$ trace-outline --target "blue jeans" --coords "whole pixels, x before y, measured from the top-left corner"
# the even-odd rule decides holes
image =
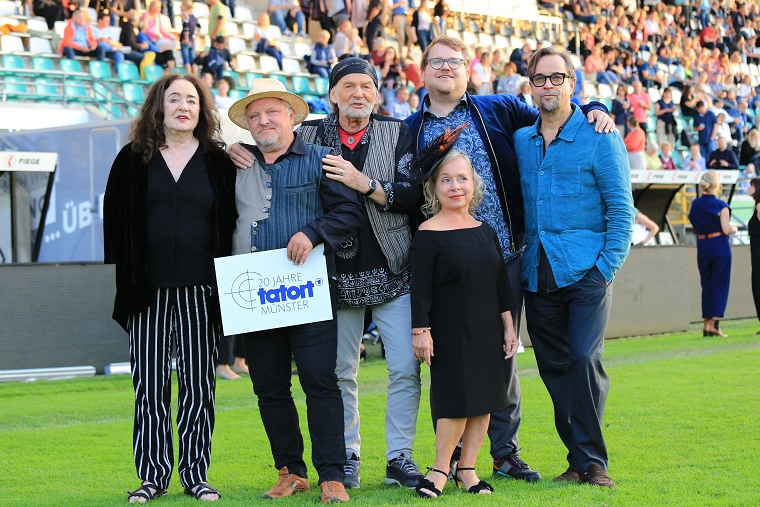
[[[709,8],[707,9],[700,9],[699,18],[701,26],[702,30],[703,29],[709,25],[709,16],[710,10]]]
[[[173,7],[173,0],[161,0],[162,5],[161,12],[165,14],[169,17],[171,25],[174,26],[175,23]]]
[[[80,51],[68,46],[63,48],[62,54],[64,58],[74,59],[76,56],[80,56],[95,57],[97,60],[104,61],[106,57],[106,52],[105,48],[99,45],[96,49],[92,51]]]
[[[314,65],[311,68],[312,73],[319,75],[321,77],[326,79],[330,77],[331,72],[331,68],[322,66],[318,66]]]
[[[183,65],[193,65],[195,57],[194,52],[194,48],[191,44],[187,44],[181,43],[181,52],[183,60]]]
[[[223,4],[229,7],[232,18],[236,17],[235,16],[235,0],[221,0]]]
[[[116,51],[111,48],[111,46],[103,42],[99,42],[98,45],[99,49],[101,46],[105,51],[105,56],[113,60],[115,64],[122,63],[125,58],[124,54],[120,51]]]
[[[280,28],[283,32],[292,30],[292,18],[286,10],[278,10],[271,14],[271,21]],[[304,16],[302,11],[298,10],[296,13],[295,20],[297,27],[298,33],[304,33]]]
[[[717,141],[712,140],[705,143],[701,142],[699,143],[700,147],[700,151],[703,158],[707,161],[711,152],[715,151],[717,148]]]
[[[553,402],[557,432],[568,451],[567,461],[581,472],[586,472],[591,464],[596,464],[607,470],[608,466],[607,450],[602,432],[602,420],[610,382],[601,362],[605,331],[609,317],[613,287],[607,284],[599,269],[594,266],[579,282],[552,292],[525,292],[525,306],[527,323],[540,375]]]
[[[287,465],[289,471],[303,477],[307,477],[307,469],[303,459],[304,445],[297,408],[291,394],[291,358],[295,361],[299,380],[306,396],[307,417],[312,446],[312,461],[319,475],[319,483],[330,480],[343,482],[344,476],[343,466],[346,460],[343,433],[343,405],[335,371],[337,348],[337,322],[333,319],[326,321],[244,334],[246,357],[263,424],[269,440],[275,466],[278,470]]]
[[[431,34],[430,30],[417,30],[417,41],[422,51],[424,51],[431,41]]]
[[[411,458],[415,435],[421,388],[420,381],[420,365],[412,351],[410,295],[406,294],[389,301],[372,306],[373,319],[380,333],[385,348],[388,374],[387,402],[385,418],[386,447],[386,458],[390,460],[402,454]],[[364,323],[365,307],[350,307],[337,310],[338,328],[338,354],[336,370],[344,407],[344,435],[346,448],[360,456],[360,422],[358,402],[359,398],[357,378],[359,367],[361,341]]]

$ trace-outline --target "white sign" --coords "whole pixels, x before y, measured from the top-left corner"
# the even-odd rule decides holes
[[[297,266],[287,259],[286,249],[281,249],[219,258],[215,259],[216,275],[225,336],[327,320],[333,317],[323,244],[319,245],[311,251],[304,265]]]
[[[655,170],[631,170],[631,183],[638,183],[679,184],[696,184],[700,182],[704,171]],[[736,183],[739,177],[739,170],[717,170],[722,184],[732,184]]]
[[[53,172],[57,163],[57,153],[41,152],[0,152],[0,171],[23,171],[46,172]]]

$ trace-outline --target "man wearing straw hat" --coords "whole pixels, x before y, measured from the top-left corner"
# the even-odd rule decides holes
[[[239,215],[233,240],[233,254],[237,254],[286,248],[288,259],[297,265],[303,264],[315,245],[324,243],[329,278],[333,280],[335,271],[334,251],[353,235],[361,224],[361,205],[356,192],[323,175],[321,160],[332,151],[328,148],[305,143],[292,129],[308,115],[308,106],[302,98],[288,92],[280,81],[273,79],[256,79],[247,96],[230,106],[228,115],[237,126],[250,131],[257,146],[241,145],[252,154],[252,162],[246,170],[238,170],[236,182],[236,204]],[[275,486],[261,496],[268,499],[281,498],[309,490],[306,465],[303,459],[304,446],[297,411],[290,392],[291,372],[291,355],[295,362],[306,398],[313,464],[318,473],[323,503],[349,501],[343,485],[346,457],[343,441],[342,401],[335,371],[337,344],[337,324],[334,318],[326,321],[255,332],[244,335],[247,360],[263,423],[268,436],[279,478]]]
[[[409,214],[416,213],[420,190],[409,181],[412,141],[407,125],[396,119],[372,113],[379,98],[377,74],[369,62],[359,58],[348,58],[335,65],[331,74],[329,95],[333,105],[333,113],[320,120],[305,122],[299,131],[304,140],[332,148],[336,155],[327,155],[323,160],[327,178],[340,183],[350,190],[363,195],[362,223],[358,232],[336,250],[336,265],[338,276],[338,335],[337,374],[344,405],[345,442],[347,457],[345,487],[359,488],[360,450],[358,391],[357,377],[365,310],[370,308],[384,344],[389,375],[385,427],[387,447],[385,483],[414,489],[422,475],[412,458],[412,454],[420,397],[420,365],[411,348],[410,278],[408,253],[411,240]],[[250,165],[251,159],[244,149],[233,146],[229,154],[238,167]]]

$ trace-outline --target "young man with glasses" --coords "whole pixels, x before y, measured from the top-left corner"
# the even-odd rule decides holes
[[[567,450],[568,469],[554,481],[579,482],[613,488],[616,484],[607,476],[608,458],[602,431],[602,420],[609,384],[601,362],[605,331],[609,316],[612,292],[611,282],[624,261],[630,248],[635,212],[631,195],[630,172],[625,145],[619,135],[599,135],[585,120],[579,108],[570,102],[575,82],[575,72],[569,54],[555,47],[548,47],[537,51],[529,62],[528,73],[534,99],[541,114],[534,124],[515,133],[515,144],[521,147],[517,155],[525,213],[525,245],[522,276],[527,324],[541,377],[553,401],[556,429]]]
[[[520,303],[511,313],[516,316],[521,314],[522,300],[520,277],[522,241],[525,229],[522,198],[513,135],[516,130],[534,124],[539,112],[509,95],[492,95],[472,96],[466,92],[470,71],[470,57],[468,48],[460,39],[442,35],[428,46],[422,57],[423,80],[428,93],[418,112],[407,118],[417,150],[429,144],[448,127],[453,128],[469,122],[457,139],[453,149],[465,152],[470,158],[474,168],[484,181],[485,197],[475,216],[496,230],[502,249],[511,286],[515,290],[514,299]],[[510,477],[531,482],[540,481],[540,474],[534,471],[520,458],[517,434],[521,419],[521,397],[515,357],[504,362],[509,405],[505,410],[492,414],[488,433],[494,462],[494,475]],[[611,132],[615,124],[606,113],[606,108],[597,102],[580,108],[589,115],[589,122],[595,122],[597,130]],[[519,336],[519,319],[515,318],[515,326]]]

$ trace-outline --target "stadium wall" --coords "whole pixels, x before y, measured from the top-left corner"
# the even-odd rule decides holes
[[[0,370],[91,365],[101,374],[108,363],[129,361],[127,335],[111,318],[114,290],[113,266],[100,263],[63,263],[59,264],[0,264]],[[696,248],[687,246],[635,247],[615,279],[611,317],[607,334],[608,338],[686,330],[689,323],[701,320],[699,276],[696,265]],[[749,278],[750,254],[748,245],[733,246],[734,261],[727,318],[742,318],[754,316]],[[523,325],[522,340],[529,344],[529,336]]]

